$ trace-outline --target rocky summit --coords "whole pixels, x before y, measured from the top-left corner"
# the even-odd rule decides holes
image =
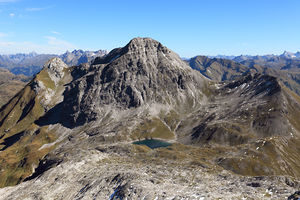
[[[165,199],[285,199],[299,191],[300,161],[300,98],[275,77],[256,73],[252,71],[223,82],[213,81],[192,68],[175,53],[157,41],[150,38],[134,38],[124,47],[115,49],[103,57],[97,57],[93,61],[77,66],[69,67],[59,58],[50,59],[41,71],[16,95],[0,110],[0,187],[0,199]]]

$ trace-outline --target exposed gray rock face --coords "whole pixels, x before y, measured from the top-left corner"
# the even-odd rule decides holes
[[[46,68],[50,77],[55,84],[56,86],[60,80],[64,75],[64,69],[68,68],[68,66],[59,58],[51,58],[44,66],[44,68]]]
[[[195,99],[200,98],[200,89],[202,84],[205,79],[201,74],[191,70],[179,57],[179,56],[155,40],[148,38],[136,38],[131,41],[123,48],[119,48],[112,51],[106,56],[102,58],[97,58],[90,66],[84,65],[73,73],[84,75],[73,81],[70,85],[65,93],[65,110],[71,110],[72,124],[83,124],[91,120],[95,120],[100,113],[103,106],[108,105],[121,109],[136,108],[145,104],[158,103],[173,105],[177,104],[178,101],[183,102],[190,97]]]
[[[46,110],[48,110],[53,106],[62,101],[63,101],[63,97],[62,93],[64,90],[64,86],[62,86],[60,82],[64,82],[67,80],[61,80],[65,77],[65,79],[70,79],[70,76],[65,76],[65,71],[69,67],[59,58],[53,58],[46,62],[43,68],[44,72],[43,70],[32,83],[31,86],[41,101],[41,103]]]

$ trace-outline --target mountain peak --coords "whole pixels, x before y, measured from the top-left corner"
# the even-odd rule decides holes
[[[141,51],[143,52],[150,49],[160,50],[165,52],[166,53],[170,53],[171,51],[166,47],[165,47],[159,42],[151,38],[144,38],[138,37],[133,39],[124,47],[128,49],[128,51]]]
[[[44,69],[46,69],[50,77],[55,83],[56,84],[58,83],[60,79],[64,76],[64,69],[68,67],[60,58],[55,57],[55,58],[50,59],[44,66]]]
[[[155,42],[159,43],[159,42],[149,37],[136,37],[132,39],[131,39],[129,43],[129,44],[132,43],[141,43],[147,41]]]
[[[155,44],[159,44],[159,42],[151,38],[147,37],[143,38],[141,37],[137,37],[135,38],[134,38],[131,40],[130,41],[127,45],[128,46],[132,46],[136,45],[141,46],[145,46],[147,44],[151,43]]]
[[[75,49],[71,52],[74,53],[83,53],[85,52],[81,49]]]
[[[291,58],[295,58],[296,56],[295,57],[294,53],[286,51],[284,51],[283,54],[281,54],[282,57]]]
[[[44,68],[46,68],[51,71],[51,70],[54,71],[62,71],[63,69],[68,67],[60,58],[56,57],[54,58],[52,58],[45,63]]]
[[[102,57],[98,57],[94,60],[93,64],[106,64],[114,61],[125,55],[127,57],[123,59],[129,59],[145,63],[149,61],[151,62],[161,60],[168,60],[168,64],[173,63],[170,65],[165,65],[177,68],[181,68],[190,69],[180,58],[177,54],[173,52],[159,42],[153,39],[149,38],[142,38],[138,37],[131,40],[125,47],[119,48],[114,49],[107,54],[106,56]],[[157,66],[157,63],[153,64]]]

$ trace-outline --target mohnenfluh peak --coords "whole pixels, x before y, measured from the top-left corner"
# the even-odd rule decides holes
[[[106,55],[79,66],[69,67],[59,58],[50,59],[41,71],[16,95],[0,109],[0,140],[1,144],[0,159],[0,187],[0,199],[218,199],[241,199],[245,198],[262,199],[266,198],[281,199],[292,193],[299,187],[300,167],[300,98],[274,77],[250,72],[231,81],[221,82],[212,81],[193,69],[175,53],[157,41],[149,38],[134,38],[124,47],[115,49]],[[132,144],[137,141],[169,143],[166,147],[150,148],[145,145]]]

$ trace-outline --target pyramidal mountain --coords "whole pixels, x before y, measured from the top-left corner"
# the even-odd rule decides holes
[[[212,81],[192,68],[175,53],[157,41],[150,38],[134,38],[124,47],[115,49],[103,57],[97,57],[91,62],[69,67],[59,58],[52,58],[32,80],[0,110],[0,187],[0,199],[216,199],[239,199],[246,198],[261,199],[265,198],[280,199],[287,197],[299,189],[300,141],[300,98],[274,77],[257,73],[249,72],[230,81],[224,82]]]

